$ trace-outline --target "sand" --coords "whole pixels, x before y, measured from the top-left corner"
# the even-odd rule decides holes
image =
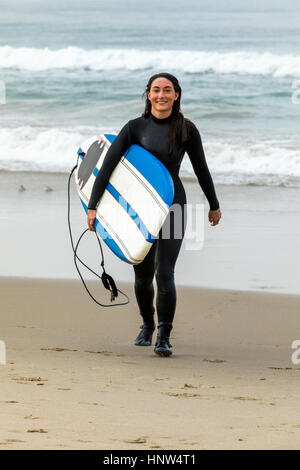
[[[140,321],[131,285],[118,285],[132,298],[128,306],[103,309],[98,307],[88,298],[79,281],[53,280],[42,280],[2,277],[1,282],[0,340],[6,343],[7,364],[0,366],[0,449],[298,449],[300,436],[299,399],[300,365],[294,365],[291,361],[293,339],[300,339],[299,328],[300,297],[281,294],[179,287],[177,310],[171,339],[174,349],[174,356],[162,359],[154,354],[153,347],[137,347],[132,343],[139,330]],[[103,293],[101,288],[98,293],[103,298]]]
[[[206,222],[203,229],[204,243],[198,250],[188,250],[184,241],[176,266],[176,278],[178,301],[171,341],[175,354],[169,358],[156,357],[152,347],[139,347],[132,345],[141,324],[133,291],[133,268],[116,258],[104,247],[106,269],[131,298],[131,303],[123,307],[100,308],[90,300],[79,281],[74,267],[66,220],[66,174],[0,172],[0,225],[1,233],[0,256],[0,358],[4,340],[6,347],[6,365],[0,363],[0,449],[287,449],[299,449],[300,421],[298,414],[300,365],[292,363],[292,341],[299,339],[300,292],[299,287],[300,253],[298,247],[300,231],[300,206],[299,189],[246,186],[216,186],[224,217],[218,227],[212,227]],[[72,221],[76,237],[86,228],[85,217],[72,185]],[[99,257],[95,258],[96,242],[89,235],[80,252],[91,267],[99,267]],[[188,202],[203,203],[199,185],[184,181]],[[92,284],[93,290],[100,299],[110,299],[102,289]]]

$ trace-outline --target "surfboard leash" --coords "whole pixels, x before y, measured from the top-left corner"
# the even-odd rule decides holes
[[[94,302],[100,306],[105,307],[111,307],[125,305],[129,303],[130,301],[129,297],[123,292],[119,289],[118,289],[114,280],[110,275],[106,273],[104,265],[104,258],[103,251],[100,239],[96,231],[95,233],[102,257],[101,265],[103,272],[101,276],[93,270],[85,263],[81,260],[77,253],[79,245],[82,239],[89,230],[88,228],[81,234],[75,246],[72,233],[70,218],[70,208],[71,204],[70,189],[70,184],[72,176],[74,172],[78,165],[78,156],[76,164],[71,171],[68,180],[68,225],[71,243],[72,248],[74,256],[74,262],[76,269],[83,284],[87,292]],[[122,303],[110,304],[103,304],[96,299],[93,295],[88,288],[77,263],[78,260],[82,265],[88,270],[101,280],[104,287],[111,292],[111,303],[118,297],[118,293],[122,294],[128,300]]]

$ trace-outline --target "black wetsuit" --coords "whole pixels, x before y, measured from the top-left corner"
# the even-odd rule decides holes
[[[159,119],[151,114],[150,117],[141,117],[131,120],[123,127],[106,154],[102,167],[96,178],[88,208],[95,209],[103,193],[112,172],[123,155],[131,144],[138,144],[150,152],[164,164],[171,174],[174,184],[175,193],[173,205],[177,204],[181,206],[182,211],[172,213],[172,207],[163,227],[170,224],[170,238],[162,237],[162,230],[142,263],[134,265],[135,277],[135,292],[141,315],[145,321],[150,321],[154,311],[153,302],[154,297],[153,278],[155,273],[157,285],[157,291],[156,308],[159,322],[173,322],[176,305],[176,291],[174,279],[174,268],[181,246],[186,226],[186,213],[185,209],[186,197],[184,188],[178,175],[181,163],[185,152],[187,152],[200,185],[209,203],[211,210],[217,210],[219,206],[213,183],[206,161],[200,135],[196,127],[192,122],[187,120],[187,139],[183,147],[176,143],[171,154],[169,154],[168,130],[170,118]],[[178,224],[181,225],[181,235],[178,239]],[[176,229],[176,236],[173,235]]]

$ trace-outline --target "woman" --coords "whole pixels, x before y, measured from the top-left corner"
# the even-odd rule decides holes
[[[169,341],[176,305],[176,290],[174,280],[174,268],[182,243],[186,226],[185,208],[186,200],[185,190],[178,175],[180,166],[183,156],[187,152],[200,185],[209,203],[210,207],[208,218],[212,226],[218,225],[221,216],[221,212],[211,176],[207,166],[200,135],[195,125],[190,121],[184,118],[180,111],[181,89],[177,79],[173,75],[166,73],[160,73],[150,77],[146,90],[146,100],[145,111],[141,117],[131,120],[123,127],[111,146],[105,157],[101,170],[98,174],[94,184],[88,209],[88,228],[93,231],[97,205],[103,193],[112,172],[123,155],[131,144],[137,144],[145,148],[160,160],[170,172],[174,183],[175,194],[173,204],[179,204],[182,210],[172,213],[172,207],[163,227],[167,224],[170,228],[170,234],[168,238],[162,236],[162,230],[142,263],[133,266],[135,273],[135,294],[143,321],[140,332],[135,341],[135,345],[144,346],[150,346],[155,327],[153,302],[154,298],[153,277],[156,276],[157,288],[156,308],[158,317],[158,333],[154,351],[161,356],[170,356],[172,352],[172,347]],[[174,236],[175,227],[181,226],[181,237]]]

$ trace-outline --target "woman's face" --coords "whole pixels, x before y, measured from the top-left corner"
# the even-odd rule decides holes
[[[153,114],[162,114],[166,116],[171,114],[174,101],[178,99],[179,93],[175,91],[173,84],[170,80],[160,77],[154,80],[151,85],[150,91],[147,92],[147,96],[150,101],[152,106],[151,110]]]

